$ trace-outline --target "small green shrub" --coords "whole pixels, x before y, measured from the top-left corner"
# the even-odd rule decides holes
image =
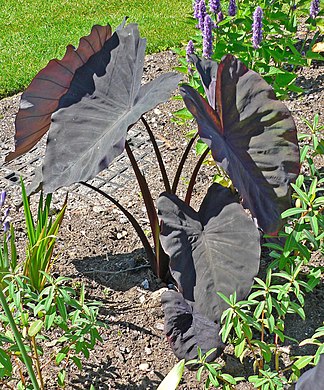
[[[26,257],[21,264],[17,263],[14,229],[12,225],[4,227],[3,242],[0,246],[0,264],[1,268],[0,281],[1,285],[0,294],[1,307],[0,314],[0,379],[3,384],[19,389],[45,389],[42,356],[46,349],[50,350],[51,359],[47,364],[57,365],[57,384],[60,388],[65,386],[66,378],[66,367],[69,362],[74,363],[81,370],[81,356],[88,358],[97,341],[102,341],[98,330],[101,324],[97,319],[99,307],[99,302],[86,303],[84,285],[82,285],[79,293],[69,286],[70,279],[63,277],[53,278],[49,273],[53,260],[52,256],[58,229],[63,219],[66,203],[56,217],[55,221],[49,216],[51,196],[48,195],[44,205],[42,196],[40,196],[37,218],[34,222],[22,181],[22,188],[24,211],[28,241]],[[29,377],[25,377],[24,372],[26,367]],[[55,335],[53,340],[53,331]]]

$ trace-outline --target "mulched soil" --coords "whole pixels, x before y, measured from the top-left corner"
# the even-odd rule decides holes
[[[163,333],[163,314],[160,302],[161,291],[167,286],[155,277],[149,267],[139,239],[125,217],[111,203],[94,193],[88,193],[79,188],[70,192],[67,211],[57,244],[58,259],[53,270],[55,275],[65,275],[71,277],[75,286],[81,281],[86,284],[87,298],[101,301],[103,305],[99,318],[107,324],[107,329],[100,330],[103,340],[85,361],[81,372],[73,366],[68,367],[68,389],[88,389],[92,383],[96,389],[155,389],[163,378],[177,361],[171,350]],[[172,177],[176,165],[187,142],[185,134],[196,125],[180,126],[173,122],[171,113],[183,106],[180,100],[172,100],[149,113],[146,117],[161,145],[166,166]],[[299,70],[299,83],[306,89],[302,97],[292,97],[286,102],[294,117],[300,134],[307,131],[303,118],[311,120],[316,113],[321,113],[323,109],[323,69],[319,66]],[[305,307],[307,318],[306,323],[293,315],[287,325],[287,333],[298,340],[309,337],[324,319],[324,289],[321,285],[307,299]],[[138,186],[129,169],[129,176],[122,184],[122,188],[116,191],[114,195],[141,223],[144,229],[150,230]],[[0,101],[0,133],[1,153],[3,158],[13,146],[14,117],[18,107],[19,95]],[[146,57],[144,82],[172,69],[177,63],[177,58],[172,52],[168,51]],[[153,153],[146,160],[145,172],[154,200],[163,190],[163,180],[158,176]],[[197,206],[211,180],[213,167],[204,166],[200,173],[194,195],[193,207]],[[22,225],[23,218],[22,210],[12,211],[13,221],[17,227],[17,238],[22,258],[25,239],[25,234]],[[192,152],[185,167],[181,180],[179,195],[183,198],[189,175],[197,159]],[[228,371],[242,376],[252,371],[248,361],[243,367],[234,358],[228,357]],[[179,389],[200,389],[204,386],[195,379],[195,373],[186,371]],[[20,197],[19,186],[11,186],[8,190],[8,204],[18,204]],[[47,389],[55,389],[54,375],[55,367],[49,367],[46,376]],[[54,196],[53,209],[62,205],[63,193],[61,189]],[[32,198],[32,208],[36,209],[37,195]],[[241,384],[238,389],[254,388],[246,384]],[[286,347],[294,352],[296,345],[291,344]],[[0,184],[7,187],[8,183],[1,178]],[[318,258],[316,263],[324,265],[323,259]],[[43,153],[40,147],[35,153],[39,156]],[[323,161],[317,161],[317,165],[323,165]]]

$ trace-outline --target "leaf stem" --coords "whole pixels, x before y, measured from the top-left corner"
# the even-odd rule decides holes
[[[163,160],[158,146],[155,138],[151,129],[149,125],[143,116],[142,115],[141,119],[148,133],[154,149],[158,162],[160,170],[163,180],[166,192],[171,193],[171,188],[170,183],[168,178]]]
[[[141,172],[135,158],[127,141],[126,140],[125,147],[126,151],[131,163],[139,185],[142,194],[150,224],[152,232],[154,244],[155,252],[155,260],[152,266],[153,270],[158,277],[162,279],[167,275],[168,271],[168,266],[169,264],[167,255],[164,252],[161,246],[159,238],[160,234],[160,229],[159,222],[154,202],[151,195],[148,185],[144,176]]]
[[[172,194],[175,194],[177,189],[183,167],[186,160],[194,142],[198,136],[198,133],[196,133],[190,140],[187,145],[177,169],[174,179],[171,191]]]
[[[105,192],[100,189],[97,188],[86,182],[80,182],[80,183],[89,188],[97,192],[105,197],[121,210],[123,213],[128,219],[134,228],[140,239],[143,245],[147,255],[152,267],[156,263],[155,256],[152,249],[150,244],[143,230],[132,214],[128,211],[116,200]]]
[[[261,319],[262,323],[261,324],[261,342],[264,342],[264,321],[265,311],[264,309],[262,310]],[[263,369],[264,361],[262,354],[261,352],[261,357],[259,369]]]
[[[278,336],[279,335],[275,334],[275,341],[274,339],[275,345],[275,368],[278,373],[279,371],[279,361],[278,344]]]
[[[190,202],[194,185],[195,185],[196,180],[199,170],[209,151],[209,148],[207,148],[203,153],[199,159],[193,171],[188,187],[185,199],[185,203],[190,204]]]
[[[40,365],[39,357],[37,349],[36,337],[35,336],[31,336],[31,342],[34,353],[35,363],[38,376],[40,384],[41,390],[45,389],[44,388],[44,385],[42,373]]]

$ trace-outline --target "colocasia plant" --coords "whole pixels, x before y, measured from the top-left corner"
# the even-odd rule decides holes
[[[16,150],[8,156],[9,160],[26,152],[49,130],[45,157],[32,189],[43,188],[46,193],[79,181],[109,199],[126,214],[141,238],[155,274],[166,280],[171,277],[178,291],[167,291],[162,297],[166,317],[165,324],[166,333],[176,355],[187,360],[197,357],[197,346],[201,346],[202,354],[214,346],[218,349],[209,358],[215,357],[222,350],[222,343],[218,335],[220,318],[227,305],[215,292],[219,292],[227,296],[236,292],[238,299],[244,299],[249,292],[259,268],[260,244],[258,227],[268,234],[276,234],[281,225],[281,213],[290,206],[290,183],[294,182],[299,172],[299,153],[294,122],[287,108],[275,98],[272,88],[257,74],[232,55],[228,55],[219,62],[191,56],[190,60],[198,70],[209,102],[189,85],[182,85],[181,91],[185,104],[197,121],[199,137],[207,143],[215,161],[229,175],[236,190],[223,187],[215,183],[207,190],[198,212],[189,205],[199,169],[207,154],[208,148],[199,159],[193,170],[185,199],[179,199],[176,194],[183,165],[198,135],[190,140],[171,184],[153,134],[142,114],[168,98],[181,78],[174,73],[166,74],[147,84],[141,85],[144,57],[145,41],[139,37],[137,25],[121,25],[113,35],[109,26],[95,26],[90,35],[81,39],[78,49],[69,48],[63,60],[54,60],[37,75],[23,95],[16,121]],[[125,148],[129,157],[141,190],[153,233],[154,251],[138,222],[119,202],[99,189],[86,182],[109,165]],[[138,119],[142,121],[153,143],[165,190],[157,201],[157,211],[145,178],[140,171],[126,138],[127,131]],[[245,212],[244,207],[249,209],[254,220]]]

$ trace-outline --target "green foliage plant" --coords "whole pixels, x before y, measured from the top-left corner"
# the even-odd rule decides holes
[[[222,9],[223,20],[219,20],[216,14],[210,13],[214,23],[212,39],[212,53],[209,57],[219,62],[223,56],[230,53],[236,56],[247,66],[260,74],[273,88],[278,98],[285,98],[290,92],[299,93],[303,90],[295,84],[297,76],[296,70],[300,67],[309,66],[312,60],[322,60],[321,56],[317,53],[312,52],[312,47],[323,30],[323,11],[320,11],[313,19],[309,14],[309,1],[301,0],[261,1],[263,2],[243,0],[237,3],[237,10],[234,16],[230,16],[224,9],[224,2],[219,2]],[[263,11],[262,24],[262,39],[258,47],[253,47],[254,38],[253,29],[253,14],[259,5]],[[186,54],[185,50],[176,50],[180,55],[181,66],[177,69],[189,75],[192,85],[199,83],[199,79],[190,64],[190,59]],[[194,52],[198,55],[203,55],[204,33],[198,28],[197,21],[193,16],[193,22],[197,28],[197,34],[191,38],[194,45]],[[307,28],[307,33],[303,40],[297,39],[296,32],[303,19]],[[200,15],[198,21],[200,22]]]
[[[22,196],[28,241],[26,252],[26,258],[24,265],[23,274],[28,277],[34,289],[40,292],[43,290],[46,280],[46,274],[49,274],[51,267],[54,263],[53,252],[54,247],[60,226],[63,220],[67,203],[67,196],[60,211],[53,222],[52,221],[50,206],[52,197],[52,194],[47,194],[45,201],[43,199],[43,195],[41,192],[38,207],[37,221],[35,222],[31,213],[29,201],[23,181],[21,178]]]
[[[66,382],[66,368],[68,364],[74,364],[78,369],[82,369],[81,357],[89,358],[90,352],[101,339],[99,332],[101,324],[98,320],[99,302],[86,302],[84,284],[77,293],[69,284],[71,280],[65,277],[54,278],[49,273],[53,260],[52,256],[58,229],[62,221],[66,205],[66,201],[56,217],[55,221],[49,216],[50,206],[50,196],[43,203],[42,195],[39,200],[37,219],[33,220],[28,199],[22,182],[23,203],[28,243],[26,257],[21,263],[17,262],[14,229],[12,223],[8,232],[4,232],[0,253],[1,266],[0,315],[0,382],[9,388],[26,389],[45,389],[44,371],[47,366],[51,364],[57,366],[57,385],[64,389]],[[42,356],[50,354],[50,358],[45,365]],[[24,375],[27,368],[28,378]],[[53,339],[53,331],[56,335]]]

